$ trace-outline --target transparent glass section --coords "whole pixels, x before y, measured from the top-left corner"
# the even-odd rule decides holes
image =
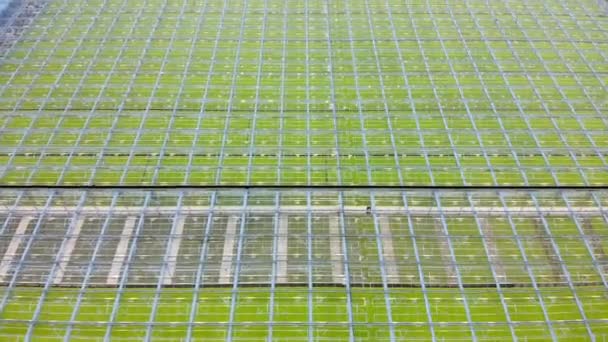
[[[237,184],[288,185],[575,185],[579,186],[608,184],[608,117],[608,20],[605,0],[499,1],[463,0],[430,1],[392,0],[287,1],[269,0],[186,1],[150,0],[14,0],[0,22],[0,184],[115,184],[208,185]]]
[[[0,204],[0,335],[3,339],[108,340],[256,341],[267,340],[312,341],[347,340],[368,341],[435,340],[603,340],[608,338],[608,234],[607,191],[499,191],[235,190],[123,191],[107,190],[6,190]]]

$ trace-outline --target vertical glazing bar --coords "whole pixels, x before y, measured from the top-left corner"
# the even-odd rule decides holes
[[[346,295],[346,307],[348,320],[349,340],[351,342],[355,342],[354,310],[353,305],[351,288],[350,263],[348,250],[347,233],[344,209],[343,191],[338,192],[339,216],[339,233],[341,238],[343,262],[344,280]]]
[[[597,193],[593,192],[591,195],[594,203],[600,211],[602,220],[607,227],[608,225],[608,209],[604,207],[604,205],[601,200],[602,196]],[[608,273],[608,262],[602,262],[596,261],[596,264],[600,272],[605,280]],[[608,284],[604,286],[608,289]]]
[[[179,214],[179,208],[174,219],[174,230],[169,238],[170,242],[168,246],[167,252],[165,253],[166,259],[166,264],[164,273],[161,278],[163,279],[163,285],[172,285],[177,265],[177,259],[179,252],[182,239],[184,236],[184,229],[186,217],[182,214]]]
[[[540,155],[551,176],[552,180],[555,185],[561,185],[560,181],[557,176],[556,171],[551,165],[548,155],[541,142],[534,127],[530,121],[530,114],[525,110],[520,97],[516,95],[513,87],[503,73],[503,79],[521,115],[521,119],[525,122],[527,132],[534,142],[534,146],[529,147],[536,157]],[[517,62],[522,74],[527,80],[530,89],[535,95],[546,113],[549,114],[550,112],[547,108],[546,104],[538,92],[529,72],[528,73],[525,64],[521,59],[519,55],[518,50],[514,45],[510,37],[509,33],[505,31],[497,17],[490,2],[486,0],[486,5],[489,12],[495,19],[495,24],[500,32],[512,55]],[[517,16],[511,11],[510,15],[515,18]],[[539,185],[546,185],[544,181]]]
[[[221,284],[230,284],[233,269],[234,249],[237,239],[237,224],[239,220],[239,216],[229,216],[226,227],[224,244],[223,246],[222,259],[219,271],[219,277],[218,282]]]
[[[304,1],[304,5],[305,45],[305,85],[306,119],[306,184],[311,185],[315,182],[312,176],[311,145],[311,123],[312,119],[310,109],[311,98],[310,71],[310,53],[309,22],[310,18],[309,11],[309,1]],[[311,193],[306,193],[309,198]]]
[[[435,192],[434,197],[435,204],[437,205],[438,213],[443,235],[445,236],[451,264],[455,273],[457,284],[462,300],[468,325],[470,329],[472,341],[477,341],[478,338],[474,322],[471,315],[471,310],[468,301],[467,295],[464,289],[462,279],[451,238],[448,228],[445,215],[443,212],[441,201],[442,201],[439,192]]]
[[[608,164],[604,155],[605,154],[596,143],[596,139],[592,133],[600,133],[592,131],[592,126],[588,129],[584,119],[588,114],[578,112],[574,106],[572,101],[567,95],[567,90],[564,90],[559,81],[559,78],[548,67],[544,59],[540,59],[550,75],[554,85],[559,92],[564,102],[566,102],[571,111],[573,117],[581,129],[580,131],[591,145],[596,157],[601,161],[603,168],[608,168]],[[570,64],[569,58],[564,56],[560,48],[556,47],[556,43],[551,35],[546,33],[548,29],[536,15],[532,15],[538,26],[541,27],[551,45],[552,50],[558,55],[562,64],[567,68],[569,75],[573,77],[578,87],[585,97],[585,103],[590,105],[598,118],[608,127],[608,117],[602,114],[602,109],[596,104],[596,100],[592,97],[580,77],[578,71],[573,69]],[[585,67],[589,69],[594,77],[605,90],[607,91],[605,81],[600,77],[579,47],[578,41],[571,36],[568,30],[564,28],[560,19],[543,3],[544,7],[554,20],[559,28],[567,37],[568,43],[572,44],[573,49],[584,63]],[[568,144],[570,154],[586,185],[597,185],[596,181],[590,181],[586,175],[589,167],[583,167],[577,158],[581,156],[578,146],[572,146]],[[570,132],[561,129],[555,118],[551,118],[554,127],[561,137],[562,141],[569,143],[568,136]],[[580,31],[586,35],[587,30],[580,28],[578,22],[575,22]]]
[[[92,73],[96,64],[100,63],[100,56],[104,50],[112,32],[114,32],[116,23],[120,17],[119,12],[121,14],[128,2],[127,0],[123,0],[120,7],[117,12],[99,44],[98,44],[94,54],[87,63],[87,67],[80,79],[77,86],[71,94],[68,102],[59,116],[69,116],[73,115],[72,110],[74,107],[73,102],[79,98],[78,94],[82,92],[85,82]],[[84,137],[90,132],[93,119],[98,117],[95,114],[96,105],[100,102],[96,101],[89,112],[81,129],[79,129],[78,135],[72,144],[72,148],[57,180],[57,184],[63,184],[65,176],[68,170],[72,165],[72,161],[82,142]],[[98,17],[102,16],[103,12],[108,10],[107,2],[103,3],[93,21],[98,25]],[[99,91],[99,95],[107,90],[107,82],[110,77],[108,77],[102,87]],[[76,58],[71,58],[67,65],[78,63]],[[79,42],[79,46],[85,44],[84,39]],[[87,171],[95,172],[95,168]],[[98,159],[103,159],[101,155]],[[70,75],[69,71],[66,75]],[[95,27],[94,24],[91,28]]]
[[[357,109],[358,107],[359,122],[360,126],[367,179],[368,184],[374,184],[373,180],[372,167],[370,161],[365,120],[363,114],[364,104],[359,90],[360,86],[359,81],[358,63],[354,47],[354,39],[352,20],[352,16],[350,6],[346,6],[351,58],[354,75]],[[374,223],[374,230],[376,237],[378,258],[383,287],[383,291],[391,341],[395,341],[395,328],[392,316],[392,312],[390,295],[388,287],[387,273],[384,256],[384,251],[378,226],[377,215],[375,211],[375,202],[374,193],[369,194]],[[385,113],[387,117],[391,138],[394,144],[393,138],[391,122],[383,89],[382,91]],[[365,5],[368,12],[368,24],[372,30],[373,25],[369,16],[369,6],[366,1]],[[377,70],[379,74],[381,88],[384,87],[382,80],[380,65],[377,64]],[[395,159],[396,165],[399,165],[395,149],[393,143],[393,150],[395,153]],[[374,50],[376,57],[376,63],[378,63],[375,42],[373,42]],[[400,178],[401,174],[400,167],[396,168]],[[372,32],[372,41],[375,39]],[[350,281],[350,277],[345,280]]]
[[[420,119],[415,107],[415,99],[412,94],[412,88],[408,79],[409,77],[404,63],[402,63],[401,71],[404,79],[404,83],[408,90],[408,97],[411,103],[417,131],[421,146],[421,150],[424,157],[426,171],[429,175],[431,185],[436,186],[436,181],[432,166],[429,159],[427,147],[425,143],[423,131],[422,127],[420,123]],[[431,79],[430,74],[430,68],[426,60],[423,48],[423,44],[414,19],[414,11],[412,10],[408,1],[404,1],[408,14],[409,21],[412,27],[416,40],[418,48],[422,55],[425,66],[426,73],[429,74],[429,79]],[[396,30],[393,24],[392,28],[393,34],[393,38],[400,56],[401,56],[401,49],[395,32]],[[437,105],[441,106],[439,101]],[[433,91],[437,91],[434,88]]]
[[[280,79],[279,120],[278,136],[277,161],[277,176],[276,181],[280,186],[282,183],[284,144],[285,114],[286,108],[285,99],[287,64],[287,59],[288,31],[289,15],[288,17],[289,2],[285,1],[283,4],[283,24],[282,26],[283,32],[281,54],[281,75]]]
[[[425,306],[425,312],[429,329],[431,334],[431,338],[433,342],[437,341],[435,329],[435,325],[433,320],[427,285],[425,279],[424,272],[418,246],[417,237],[414,227],[411,213],[410,212],[407,194],[404,190],[401,194],[401,196],[405,210],[404,213],[407,219],[408,230],[409,236],[412,240],[412,246],[416,264],[417,271]]]
[[[111,219],[116,219],[112,216],[119,198],[119,193],[114,191],[108,212],[102,213],[106,215],[99,234],[99,237],[96,241],[90,261],[86,270],[84,278],[78,291],[77,298],[71,313],[68,326],[63,341],[67,342],[71,341],[71,337],[76,319],[81,311],[82,305],[86,292],[89,287],[90,280],[95,269],[97,258],[101,251],[103,243],[107,237],[107,232],[110,228]]]
[[[288,215],[280,213],[280,193],[277,191],[275,195],[275,216],[274,220],[275,227],[273,239],[271,287],[269,310],[268,340],[272,340],[274,331],[275,311],[275,304],[276,282],[284,284],[288,282],[287,265],[288,241]],[[282,23],[283,31],[281,57],[281,72],[280,85],[279,132],[277,156],[277,184],[281,185],[282,175],[283,138],[285,103],[285,83],[287,63],[286,59],[287,55],[287,37],[288,15],[288,2],[284,2],[282,12]],[[265,40],[268,5],[267,0],[264,0],[264,14],[262,35],[262,39]],[[258,71],[258,83],[260,77],[262,65],[261,60]],[[256,89],[256,98],[259,98],[259,94]],[[260,52],[260,59],[264,55]]]
[[[538,98],[547,116],[547,118],[553,127],[561,143],[559,147],[565,150],[574,164],[568,167],[571,169],[575,168],[583,180],[582,185],[590,185],[584,171],[578,161],[576,154],[571,147],[555,119],[551,110],[544,99],[541,93],[543,85],[538,85],[528,74],[527,77],[533,91]],[[570,111],[575,117],[579,115],[568,97],[564,92],[562,88],[556,80],[552,72],[536,46],[535,42],[530,37],[526,30],[522,25],[518,16],[510,9],[508,0],[504,2],[509,10],[516,24],[521,31],[535,56],[541,63],[545,75],[549,78],[561,97],[561,102],[566,103]],[[547,37],[553,49],[562,60],[564,62],[563,58],[558,50],[556,50],[551,37]],[[539,27],[544,28],[534,14],[534,11],[528,10],[535,22]],[[514,50],[514,56],[519,60],[519,53]],[[567,63],[563,63],[570,71],[572,70]],[[554,168],[548,162],[547,167]],[[523,8],[528,9],[525,2]],[[575,183],[581,185],[580,181]]]
[[[73,64],[77,54],[82,49],[84,40],[89,34],[99,19],[101,13],[106,9],[107,1],[104,1],[98,8],[88,26],[82,32],[76,42],[75,46],[72,50],[71,54],[66,59],[58,73],[54,77],[54,81],[52,85],[44,96],[41,103],[39,103],[37,113],[44,113],[47,105],[52,99],[54,90],[60,87],[62,79],[68,74],[68,67]],[[59,114],[51,134],[46,137],[46,141],[42,146],[40,153],[40,157],[35,165],[32,169],[30,176],[31,179],[43,164],[45,151],[53,147],[52,144],[56,136],[61,133],[64,128],[63,125],[66,120],[66,114],[72,107],[73,96],[81,90],[82,82],[85,77],[86,74],[81,76],[79,84],[72,94],[69,102],[65,107],[63,113]],[[45,182],[47,183],[52,182],[58,184],[62,184],[63,178],[71,160],[73,153],[71,153],[63,167],[62,171],[56,180],[50,179]],[[46,63],[52,64],[52,55],[60,46],[59,42],[62,42],[65,37],[57,40],[53,53],[49,53]],[[22,99],[25,103],[26,94],[24,91]],[[76,145],[80,140],[80,133],[76,140]],[[16,105],[15,110],[19,109]],[[25,183],[29,184],[29,180]]]
[[[538,286],[535,274],[524,247],[521,236],[519,233],[512,216],[512,212],[509,208],[506,201],[505,201],[503,192],[498,192],[499,200],[503,207],[504,213],[509,223],[510,228],[520,254],[524,263],[524,267],[526,270],[530,280],[543,315],[543,319],[550,333],[552,342],[558,341],[553,322],[550,318],[542,295]]]
[[[577,230],[579,234],[580,238],[585,246],[586,250],[590,257],[592,261],[593,266],[596,270],[605,288],[608,289],[608,284],[602,263],[595,255],[593,243],[591,242],[594,234],[593,231],[586,231],[584,221],[580,216],[575,213],[573,209],[569,199],[566,193],[562,193],[561,195],[569,211],[569,215],[574,222]],[[591,197],[595,197],[595,193],[591,193]],[[605,215],[601,217],[605,219]]]
[[[145,197],[141,206],[140,212],[136,219],[137,223],[132,241],[128,249],[128,253],[127,258],[124,263],[124,267],[121,274],[117,289],[115,293],[112,308],[104,336],[104,342],[110,342],[112,339],[112,332],[118,316],[118,312],[122,302],[122,299],[129,277],[130,266],[132,265],[132,261],[136,253],[138,240],[139,240],[141,230],[143,229],[145,218],[145,213],[151,199],[151,192],[146,192]]]
[[[7,211],[7,215],[3,221],[2,227],[0,227],[0,234],[5,234],[10,225],[10,223],[13,218],[17,219],[20,216],[16,215],[15,210],[21,206],[19,204],[21,200],[25,193],[25,191],[19,191],[13,201],[10,200],[11,206],[7,200],[2,206],[2,208]],[[27,216],[21,216],[21,220],[22,219]]]
[[[277,258],[277,268],[276,275],[277,273],[276,281],[280,284],[284,284],[288,283],[288,235],[288,216],[285,214],[281,214],[279,218],[278,229],[277,252],[276,256]]]
[[[475,119],[473,112],[468,104],[469,98],[465,95],[463,87],[458,79],[462,76],[456,72],[447,49],[446,48],[441,37],[439,41],[442,47],[442,49],[447,59],[453,78],[456,83],[461,101],[463,104],[472,127],[483,156],[492,179],[492,185],[499,186],[494,169],[487,152],[485,144]],[[446,7],[450,15],[451,20],[455,27],[460,41],[464,47],[468,57],[473,67],[476,77],[480,82],[482,90],[488,101],[497,120],[501,120],[493,100],[489,94],[482,75],[478,67],[475,59],[471,54],[471,50],[468,45],[467,41],[464,37],[458,22],[455,17],[448,0],[446,0]],[[467,6],[468,14],[473,15]],[[433,21],[436,28],[437,26],[434,19]]]
[[[182,82],[180,84],[178,92],[176,96],[172,111],[172,117],[176,117],[179,113],[181,102],[184,95],[184,88],[186,88],[186,79],[190,76],[191,70],[195,56],[195,51],[200,38],[203,25],[205,22],[209,1],[204,0],[198,16],[196,18],[195,31],[191,39],[191,43],[188,49],[188,54],[181,77]],[[193,160],[201,129],[200,125],[202,120],[203,105],[201,105],[200,111],[197,116],[197,122],[196,126],[191,128],[194,130],[194,136],[192,139],[192,144],[188,153],[188,161],[185,167],[182,184],[192,184],[190,181]],[[206,99],[207,88],[204,89],[205,95],[201,98]],[[214,57],[212,57],[209,65],[213,65]],[[211,73],[208,71],[208,79],[211,79]],[[182,9],[186,7],[185,3],[182,7]],[[215,42],[217,45],[217,40]]]
[[[177,19],[173,28],[171,36],[169,40],[168,47],[165,48],[165,52],[151,93],[148,98],[148,101],[146,105],[146,111],[151,110],[158,91],[162,75],[167,74],[166,67],[171,64],[171,62],[169,57],[175,49],[174,44],[175,46],[176,35],[181,26],[185,22],[184,18],[188,0],[182,0],[180,11]],[[159,149],[154,151],[154,155],[157,156],[157,162],[151,178],[151,184],[159,184],[158,180],[163,164],[164,158],[167,152],[167,146],[170,140],[172,134],[176,116],[174,111],[170,117],[168,122],[164,128],[165,132],[163,137],[162,144]],[[183,81],[180,87],[180,93],[183,87]]]
[[[432,60],[432,57],[427,54],[423,45],[419,45],[420,51],[423,57],[426,71],[432,87],[432,91],[438,107],[438,111],[443,125],[442,129],[447,137],[450,145],[450,149],[448,153],[454,160],[460,176],[460,184],[465,185],[471,184],[467,179],[460,161],[461,156],[457,149],[448,120],[448,115],[446,115],[446,109],[443,100],[439,94],[439,90],[443,88],[447,88],[447,86],[438,84],[435,80],[436,75],[427,61]],[[435,22],[435,16],[428,0],[425,0],[425,6],[434,30],[437,34],[438,38],[443,54],[446,58],[450,71],[451,76],[455,80],[457,88],[461,91],[455,72],[444,44],[438,28]],[[419,32],[416,22],[412,19],[412,26],[417,37]],[[468,113],[469,111],[466,99],[463,103]],[[452,181],[448,181],[446,185],[453,185]],[[440,154],[444,153],[443,150]]]
[[[481,237],[482,244],[489,263],[490,268],[496,288],[506,320],[513,341],[518,341],[518,337],[515,330],[515,326],[512,320],[508,305],[501,285],[506,281],[506,274],[502,265],[493,233],[486,219],[478,216],[471,194],[467,192],[467,199],[469,203],[476,223],[476,227]]]
[[[400,283],[400,278],[397,263],[397,256],[394,249],[393,242],[393,236],[390,225],[390,217],[385,215],[378,215],[377,221],[379,229],[382,248],[382,252],[384,260],[384,266],[386,274],[386,280],[388,284],[396,284]]]
[[[338,127],[339,128],[336,98],[336,91],[335,87],[333,58],[334,50],[332,42],[332,30],[330,6],[331,2],[329,0],[325,0],[323,7],[323,16],[325,20],[326,28],[327,56],[327,63],[328,61],[327,69],[330,85],[328,90],[330,98],[329,102],[329,106],[332,114],[333,126],[332,132],[334,136],[334,143],[335,141],[334,151],[329,155],[336,158],[336,169],[337,185],[344,185],[343,183],[341,161],[340,143]],[[327,173],[329,170],[325,170]]]
[[[374,193],[370,193],[371,210],[373,218],[374,230],[376,241],[377,254],[379,262],[381,278],[383,289],[383,294],[387,320],[389,327],[389,335],[391,341],[396,341],[395,328],[395,324],[393,320],[391,297],[390,291],[388,287],[391,266],[385,257],[385,253],[392,251],[392,247],[388,250],[383,243],[385,239],[389,237],[382,234],[377,212],[376,211],[376,202]],[[393,265],[393,273],[395,271]],[[389,244],[392,246],[392,242]]]
[[[4,288],[2,299],[0,302],[0,314],[2,314],[5,310],[13,291],[16,289],[18,276],[19,276],[21,271],[24,267],[26,258],[28,257],[31,251],[31,246],[34,244],[35,238],[43,225],[42,224],[43,220],[45,217],[49,207],[58,193],[55,191],[50,191],[44,205],[30,234],[26,244],[16,265],[8,285]]]
[[[452,255],[450,245],[450,239],[449,235],[445,233],[443,226],[441,217],[435,217],[433,221],[434,225],[434,234],[437,234],[437,243],[439,244],[439,248],[438,252],[440,253],[441,259],[444,266],[447,277],[447,284],[453,286],[458,284],[458,277],[457,264],[452,259]]]
[[[351,10],[347,3],[346,11],[347,15],[348,37],[350,47],[351,61],[354,77],[354,86],[356,98],[355,98],[361,133],[362,148],[365,162],[365,173],[367,177],[367,184],[373,184],[372,171],[370,163],[370,154],[367,142],[367,133],[365,119],[363,113],[365,103],[364,105],[360,91],[361,86],[359,80],[358,63],[354,45],[355,38],[354,40]]]
[[[223,4],[216,33],[209,63],[209,67],[207,71],[207,76],[200,102],[199,112],[195,114],[197,118],[196,123],[194,137],[188,153],[188,160],[185,173],[184,184],[192,184],[191,179],[191,174],[196,154],[198,150],[198,146],[201,134],[203,120],[206,116],[206,108],[208,101],[209,91],[211,88],[211,81],[215,71],[214,69],[216,64],[218,48],[223,30],[227,9],[227,1],[225,0]],[[186,75],[190,65],[195,57],[195,49],[200,38],[203,25],[208,17],[207,12],[208,1],[205,1],[203,9],[199,15],[197,29],[193,40],[191,44],[191,51],[188,58],[187,68],[184,74]],[[188,338],[191,337],[189,328],[188,333]]]
[[[34,86],[41,79],[43,74],[42,70],[47,69],[52,62],[52,57],[56,54],[61,42],[65,39],[67,33],[73,31],[75,21],[78,15],[74,15],[69,23],[58,38],[52,40],[54,43],[53,48],[49,51],[41,65],[39,70],[35,74],[28,86],[27,90],[23,92],[10,111],[15,112],[19,111],[26,102],[27,96],[32,91]],[[28,169],[30,173],[24,184],[31,184],[31,181],[38,172],[41,166],[45,156],[44,152],[49,148],[54,138],[61,129],[65,116],[59,116],[59,119],[54,122],[54,126],[50,134],[45,135],[45,140],[36,149],[39,153],[39,157],[35,164],[30,166]],[[59,82],[64,76],[68,67],[72,63],[64,63],[54,78],[54,82],[48,89],[45,94],[41,95],[42,100],[38,103],[34,113],[30,114],[31,116],[38,117],[43,113],[46,105],[52,97],[53,90],[59,86]],[[32,146],[27,146],[26,142],[28,137],[32,134],[35,129],[37,120],[31,120],[27,130],[23,133],[19,142],[15,149],[15,152],[21,149],[26,152],[32,152]],[[97,20],[97,15],[80,34],[76,44],[67,60],[69,61],[73,60],[75,55],[80,49],[83,41]],[[0,179],[4,178],[7,171],[19,153],[12,153],[9,158],[4,169],[4,173],[0,174]],[[41,182],[55,184],[56,180],[50,179]],[[105,2],[98,9],[97,14],[101,13],[105,6]]]
[[[482,238],[482,242],[484,246],[491,270],[492,270],[495,281],[498,285],[506,281],[506,274],[502,260],[501,260],[493,231],[487,219],[479,217],[475,211],[474,205],[473,205],[469,195],[469,202],[471,203],[473,214],[475,218],[479,232]]]
[[[307,264],[307,322],[308,328],[307,332],[308,342],[314,342],[314,324],[313,305],[314,277],[313,277],[315,270],[313,262],[313,232],[312,225],[311,190],[306,190],[306,234]]]
[[[121,269],[123,268],[124,262],[127,256],[129,244],[134,230],[137,219],[137,216],[130,216],[126,218],[119,242],[118,243],[115,251],[113,260],[108,274],[106,283],[109,285],[114,285],[118,284]]]
[[[183,232],[185,217],[181,214],[184,194],[182,191],[177,199],[177,203],[173,217],[171,230],[167,239],[167,243],[163,255],[162,262],[157,273],[158,277],[152,305],[147,324],[146,333],[144,340],[150,342],[153,338],[153,330],[156,322],[156,318],[159,308],[159,304],[163,285],[170,285],[175,271],[176,260]]]
[[[118,108],[116,113],[113,117],[112,123],[107,131],[106,136],[100,149],[96,162],[92,169],[91,175],[87,183],[89,185],[98,184],[97,174],[101,167],[104,163],[106,154],[109,150],[113,150],[112,141],[115,132],[120,128],[119,124],[122,112],[121,107],[125,105],[121,103]],[[120,72],[120,63],[127,54],[130,46],[130,39],[123,39],[118,54],[114,59],[110,68],[102,84],[102,90],[99,91],[87,115],[94,118],[98,108],[102,107],[103,96],[111,81],[113,76]],[[144,0],[144,2],[135,13],[135,18],[125,36],[129,37],[133,36],[136,30],[144,16],[143,12],[147,5],[148,0]],[[136,70],[129,78],[127,91],[130,92],[138,72]],[[125,0],[120,8],[116,12],[117,20],[124,11],[129,2]],[[145,55],[145,49],[141,49],[143,50],[137,58],[142,60]],[[108,30],[108,36],[113,31]],[[103,40],[102,43],[105,44],[107,40]],[[114,172],[119,172],[117,168]],[[111,39],[111,36],[106,39]]]
[[[328,64],[327,68],[329,76],[330,86],[330,107],[333,118],[333,131],[335,142],[335,149],[332,154],[336,159],[336,176],[338,185],[343,185],[339,134],[334,79],[334,74],[332,36],[332,31],[330,7],[330,1],[326,0],[323,5],[323,14],[327,31],[326,34]],[[338,196],[339,208],[339,228],[342,246],[344,281],[346,296],[346,306],[348,321],[349,341],[354,342],[355,338],[353,308],[350,280],[348,250],[344,214],[343,192],[339,192]]]
[[[23,216],[20,220],[16,230],[5,252],[0,265],[0,282],[4,282],[4,278],[8,275],[13,259],[17,256],[17,252],[21,242],[26,240],[25,234],[30,222],[35,218],[31,216]],[[9,218],[6,218],[7,222],[8,222]]]
[[[477,75],[482,85],[482,88],[487,97],[501,131],[502,135],[507,143],[508,153],[512,156],[518,171],[522,177],[524,185],[528,186],[529,184],[528,178],[518,156],[511,137],[495,104],[493,99],[490,94],[482,73],[479,70],[473,56],[471,54],[471,49],[466,49],[477,71]],[[500,64],[492,47],[489,43],[489,39],[485,35],[485,31],[479,23],[479,18],[470,8],[468,0],[464,0],[464,4],[468,14],[476,28],[480,34],[483,43],[491,57],[491,61],[496,67],[501,78],[507,86],[509,84],[506,73]],[[521,114],[523,115],[523,109],[521,108],[521,104],[509,85],[508,86],[509,91],[516,106]],[[491,165],[487,153],[487,149],[483,149],[486,154],[486,162]],[[498,19],[493,17],[495,23],[497,24]],[[463,42],[467,42],[466,41],[463,36]],[[492,176],[496,177],[495,172]]]
[[[80,217],[80,213],[83,205],[87,197],[88,192],[81,192],[76,209],[73,213],[71,213],[70,225],[66,234],[63,238],[62,242],[47,276],[44,286],[40,294],[33,313],[31,321],[25,334],[24,341],[31,341],[33,338],[34,330],[39,321],[42,309],[49,292],[54,281],[54,276],[60,265],[60,260],[64,257],[64,253],[66,250],[66,245],[70,242],[70,238],[73,234],[77,237],[82,226],[82,221],[79,225]]]
[[[344,284],[345,280],[344,275],[344,267],[342,255],[342,243],[340,237],[339,218],[335,216],[329,216],[329,235],[330,255],[332,271],[332,282],[335,284]]]
[[[232,342],[234,337],[234,330],[236,325],[240,323],[236,319],[237,303],[240,289],[239,286],[239,281],[242,263],[242,255],[246,232],[245,232],[247,224],[247,209],[249,197],[249,191],[245,191],[243,194],[241,215],[240,218],[240,227],[238,235],[238,240],[236,256],[236,264],[234,268],[235,272],[232,281],[232,290],[230,302],[230,308],[228,320],[228,326],[226,338],[226,342]]]
[[[215,178],[215,184],[218,185],[222,183],[222,172],[225,167],[224,160],[227,153],[226,146],[230,132],[230,125],[233,113],[234,99],[237,92],[237,79],[239,74],[238,70],[241,65],[241,50],[244,39],[244,34],[246,26],[246,20],[249,2],[248,0],[244,0],[241,4],[242,8],[240,8],[241,13],[239,33],[232,71],[230,87],[228,98],[228,103],[224,119],[225,123],[223,129],[219,153],[219,158]],[[230,0],[224,0],[224,7],[230,6]],[[247,177],[250,177],[250,173],[247,171]],[[218,35],[222,36],[219,32]]]
[[[131,79],[126,93],[117,110],[117,114],[121,113],[126,109],[126,105],[136,89],[135,82],[135,78],[139,75],[144,64],[146,54],[152,47],[152,43],[155,33],[158,29],[162,20],[160,13],[163,13],[167,7],[169,0],[163,0],[161,7],[154,23],[150,29],[141,55]],[[151,111],[152,102],[149,100],[139,120],[139,124],[136,129],[132,144],[128,153],[128,157],[125,163],[123,171],[120,177],[119,184],[125,184],[133,165],[133,160],[138,158],[137,153],[137,145],[141,144],[142,137],[147,130],[146,128],[148,117]],[[146,180],[148,170],[147,165],[153,159],[154,155],[149,155],[146,159],[146,163],[142,173],[140,167],[138,173],[140,178],[135,183],[139,185],[144,184],[151,184],[151,182]]]
[[[571,293],[586,329],[589,337],[591,341],[595,341],[596,337],[590,325],[585,311],[572,280],[570,273],[563,258],[561,251],[555,240],[548,222],[544,214],[539,216],[543,228],[549,239],[551,247],[557,259],[558,259],[561,270],[566,279],[568,288],[570,289]],[[531,192],[530,196],[534,205],[539,213],[541,210],[535,194]]]
[[[398,151],[396,146],[395,137],[395,132],[393,128],[393,124],[387,96],[385,90],[385,82],[382,68],[380,60],[380,53],[376,41],[376,36],[374,28],[375,24],[373,20],[374,17],[370,9],[369,0],[364,1],[368,26],[373,50],[376,69],[378,73],[379,88],[381,95],[383,109],[386,119],[388,138],[390,139],[391,151],[395,165],[399,185],[403,185],[403,171],[401,168]],[[369,184],[373,184],[373,179],[372,179]]]
[[[193,341],[194,325],[199,309],[199,299],[202,285],[204,285],[203,277],[206,270],[208,256],[210,235],[212,229],[218,192],[217,191],[213,191],[210,197],[210,205],[204,233],[199,251],[199,256],[198,265],[195,277],[193,291],[192,299],[187,325],[186,338],[184,339],[188,342]]]
[[[252,184],[253,174],[254,176],[253,163],[254,157],[256,153],[256,146],[257,123],[260,99],[262,72],[264,65],[264,51],[265,45],[268,14],[268,7],[267,0],[264,0],[264,5],[262,23],[262,32],[260,40],[259,52],[257,58],[258,59],[256,75],[255,92],[254,104],[249,135],[249,139],[248,158],[247,165],[246,184]]]
[[[53,277],[53,284],[59,284],[62,282],[64,273],[67,267],[70,260],[77,241],[79,237],[82,227],[84,223],[84,217],[82,216],[79,217],[75,216],[70,224],[70,228],[65,238],[62,248],[58,253],[58,257],[57,258],[59,263]]]
[[[271,256],[272,262],[270,280],[270,289],[268,309],[269,313],[268,320],[267,340],[272,342],[273,338],[275,317],[275,303],[276,285],[278,281],[278,273],[279,261],[281,257],[279,253],[279,237],[282,233],[282,229],[281,225],[283,216],[280,212],[280,199],[281,201],[280,191],[276,191],[274,198],[275,204],[273,219],[272,240],[272,247]]]

